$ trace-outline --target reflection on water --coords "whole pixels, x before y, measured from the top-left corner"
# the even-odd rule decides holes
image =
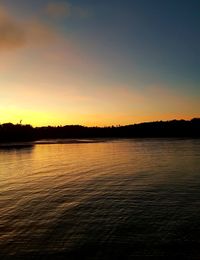
[[[33,149],[0,150],[0,259],[28,259],[48,259],[53,258],[66,259],[131,259],[149,257],[153,259],[165,257],[181,259],[186,259],[200,258],[200,140],[191,140],[145,139],[141,140],[122,140],[98,143],[48,144],[36,144]]]
[[[34,148],[34,143],[6,143],[4,144],[0,144],[0,151],[7,150],[20,150],[25,149],[29,150]]]

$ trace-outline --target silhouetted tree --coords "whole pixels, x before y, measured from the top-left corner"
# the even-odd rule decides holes
[[[0,143],[7,142],[30,141],[36,140],[47,139],[51,139],[76,138],[116,138],[126,138],[149,137],[185,137],[200,138],[200,118],[195,118],[190,121],[183,120],[161,121],[136,124],[132,125],[122,126],[100,127],[86,127],[78,125],[70,125],[53,127],[49,126],[45,127],[38,127],[34,128],[30,125],[15,124],[9,123],[0,125]]]

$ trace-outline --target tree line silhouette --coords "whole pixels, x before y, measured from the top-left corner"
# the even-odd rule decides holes
[[[124,138],[163,137],[185,137],[200,138],[200,118],[195,118],[189,121],[185,120],[160,121],[143,123],[123,126],[99,127],[88,127],[77,125],[71,125],[52,127],[54,126],[40,127],[32,127],[31,125],[27,125],[7,123],[0,125],[0,143],[9,142],[28,141],[32,141],[44,139],[52,139],[75,138]]]

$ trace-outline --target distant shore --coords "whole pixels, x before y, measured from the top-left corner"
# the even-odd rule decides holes
[[[39,141],[42,143],[40,140],[70,139],[72,141],[76,139],[83,139],[83,142],[96,138],[161,138],[166,137],[170,138],[174,137],[187,138],[200,138],[200,118],[195,118],[191,120],[182,120],[160,121],[143,123],[123,126],[97,127],[88,127],[77,125],[71,125],[52,127],[54,126],[40,127],[32,127],[31,125],[27,125],[7,123],[0,125],[0,143],[2,144],[14,142],[18,143],[21,142],[26,142]]]

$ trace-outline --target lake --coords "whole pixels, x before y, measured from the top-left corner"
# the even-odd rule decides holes
[[[200,140],[190,139],[121,139],[117,140],[104,140],[62,143],[38,143],[32,146],[24,146],[20,149],[0,149],[0,259],[145,259],[173,259],[200,259]]]

